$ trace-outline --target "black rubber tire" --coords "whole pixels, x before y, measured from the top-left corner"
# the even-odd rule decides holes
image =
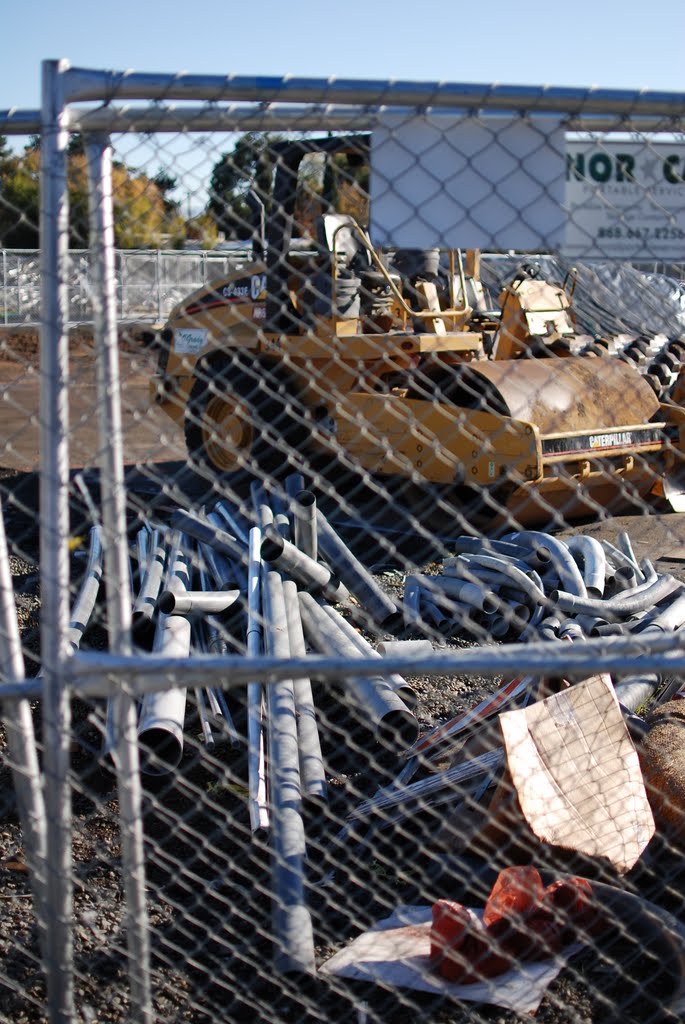
[[[222,476],[235,471],[244,471],[279,478],[301,466],[303,445],[309,435],[308,412],[299,400],[290,375],[283,366],[237,350],[232,354],[216,353],[202,361],[198,368],[195,382],[190,394],[184,422],[186,446],[189,458],[198,469]]]

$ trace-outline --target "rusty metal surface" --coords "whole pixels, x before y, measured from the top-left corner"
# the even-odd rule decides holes
[[[550,434],[606,427],[630,425],[649,422],[658,409],[658,401],[650,386],[635,369],[618,359],[568,357],[480,363],[470,365],[470,370],[484,377],[498,389],[512,417],[532,423],[544,434]]]

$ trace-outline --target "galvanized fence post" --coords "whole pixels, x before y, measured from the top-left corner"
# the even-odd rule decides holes
[[[64,75],[69,65],[64,61],[43,62],[42,91],[41,170],[41,284],[42,306],[41,337],[41,419],[40,528],[42,602],[41,645],[44,684],[43,719],[45,792],[47,820],[46,965],[49,1020],[53,1024],[68,1024],[74,1017],[73,949],[72,833],[69,757],[71,719],[70,700],[64,673],[69,617],[69,566],[68,547],[69,525],[68,488],[69,483],[68,420],[68,213],[67,158],[68,133],[64,94]]]
[[[100,464],[108,630],[110,650],[122,654],[130,653],[132,604],[126,520],[126,498],[123,465],[120,384],[116,319],[116,302],[112,192],[112,152],[107,136],[88,137],[86,144],[89,179],[90,238],[94,290],[93,301],[95,333],[98,406],[100,422]],[[144,886],[144,861],[136,702],[122,688],[114,701],[116,740],[113,755],[117,770],[122,844],[122,868],[128,918],[127,927],[133,1018],[143,1024],[152,1020],[149,966],[149,938]]]

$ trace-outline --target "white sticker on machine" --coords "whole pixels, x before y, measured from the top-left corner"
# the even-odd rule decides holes
[[[174,351],[178,354],[197,354],[206,346],[208,337],[208,330],[205,328],[176,328],[174,334]]]

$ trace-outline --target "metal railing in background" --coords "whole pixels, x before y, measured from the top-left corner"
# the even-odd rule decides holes
[[[229,251],[115,250],[115,271],[117,315],[120,321],[137,321],[158,324],[166,318],[176,304],[192,291],[226,275],[244,264],[249,254],[248,248],[238,246]],[[0,248],[0,325],[37,325],[40,321],[40,254],[38,250],[21,250]],[[68,285],[68,320],[69,324],[90,323],[93,319],[90,250],[70,250]]]
[[[114,250],[116,308],[118,320],[123,323],[137,322],[155,327],[163,323],[176,305],[194,291],[224,277],[234,270],[239,270],[250,261],[252,252],[249,243],[226,243],[226,247],[216,250]],[[34,326],[40,323],[40,251],[0,248],[0,325]],[[68,294],[68,323],[72,325],[93,323],[93,306],[90,251],[86,249],[69,251]],[[622,267],[633,267],[647,278],[658,275],[673,282],[674,286],[685,287],[685,263],[654,261],[649,262],[616,263],[616,273],[620,273]],[[511,264],[513,258],[505,254],[482,253],[482,264],[496,280],[500,264]],[[549,256],[539,255],[531,258],[548,260]],[[606,270],[611,264],[601,263]]]

